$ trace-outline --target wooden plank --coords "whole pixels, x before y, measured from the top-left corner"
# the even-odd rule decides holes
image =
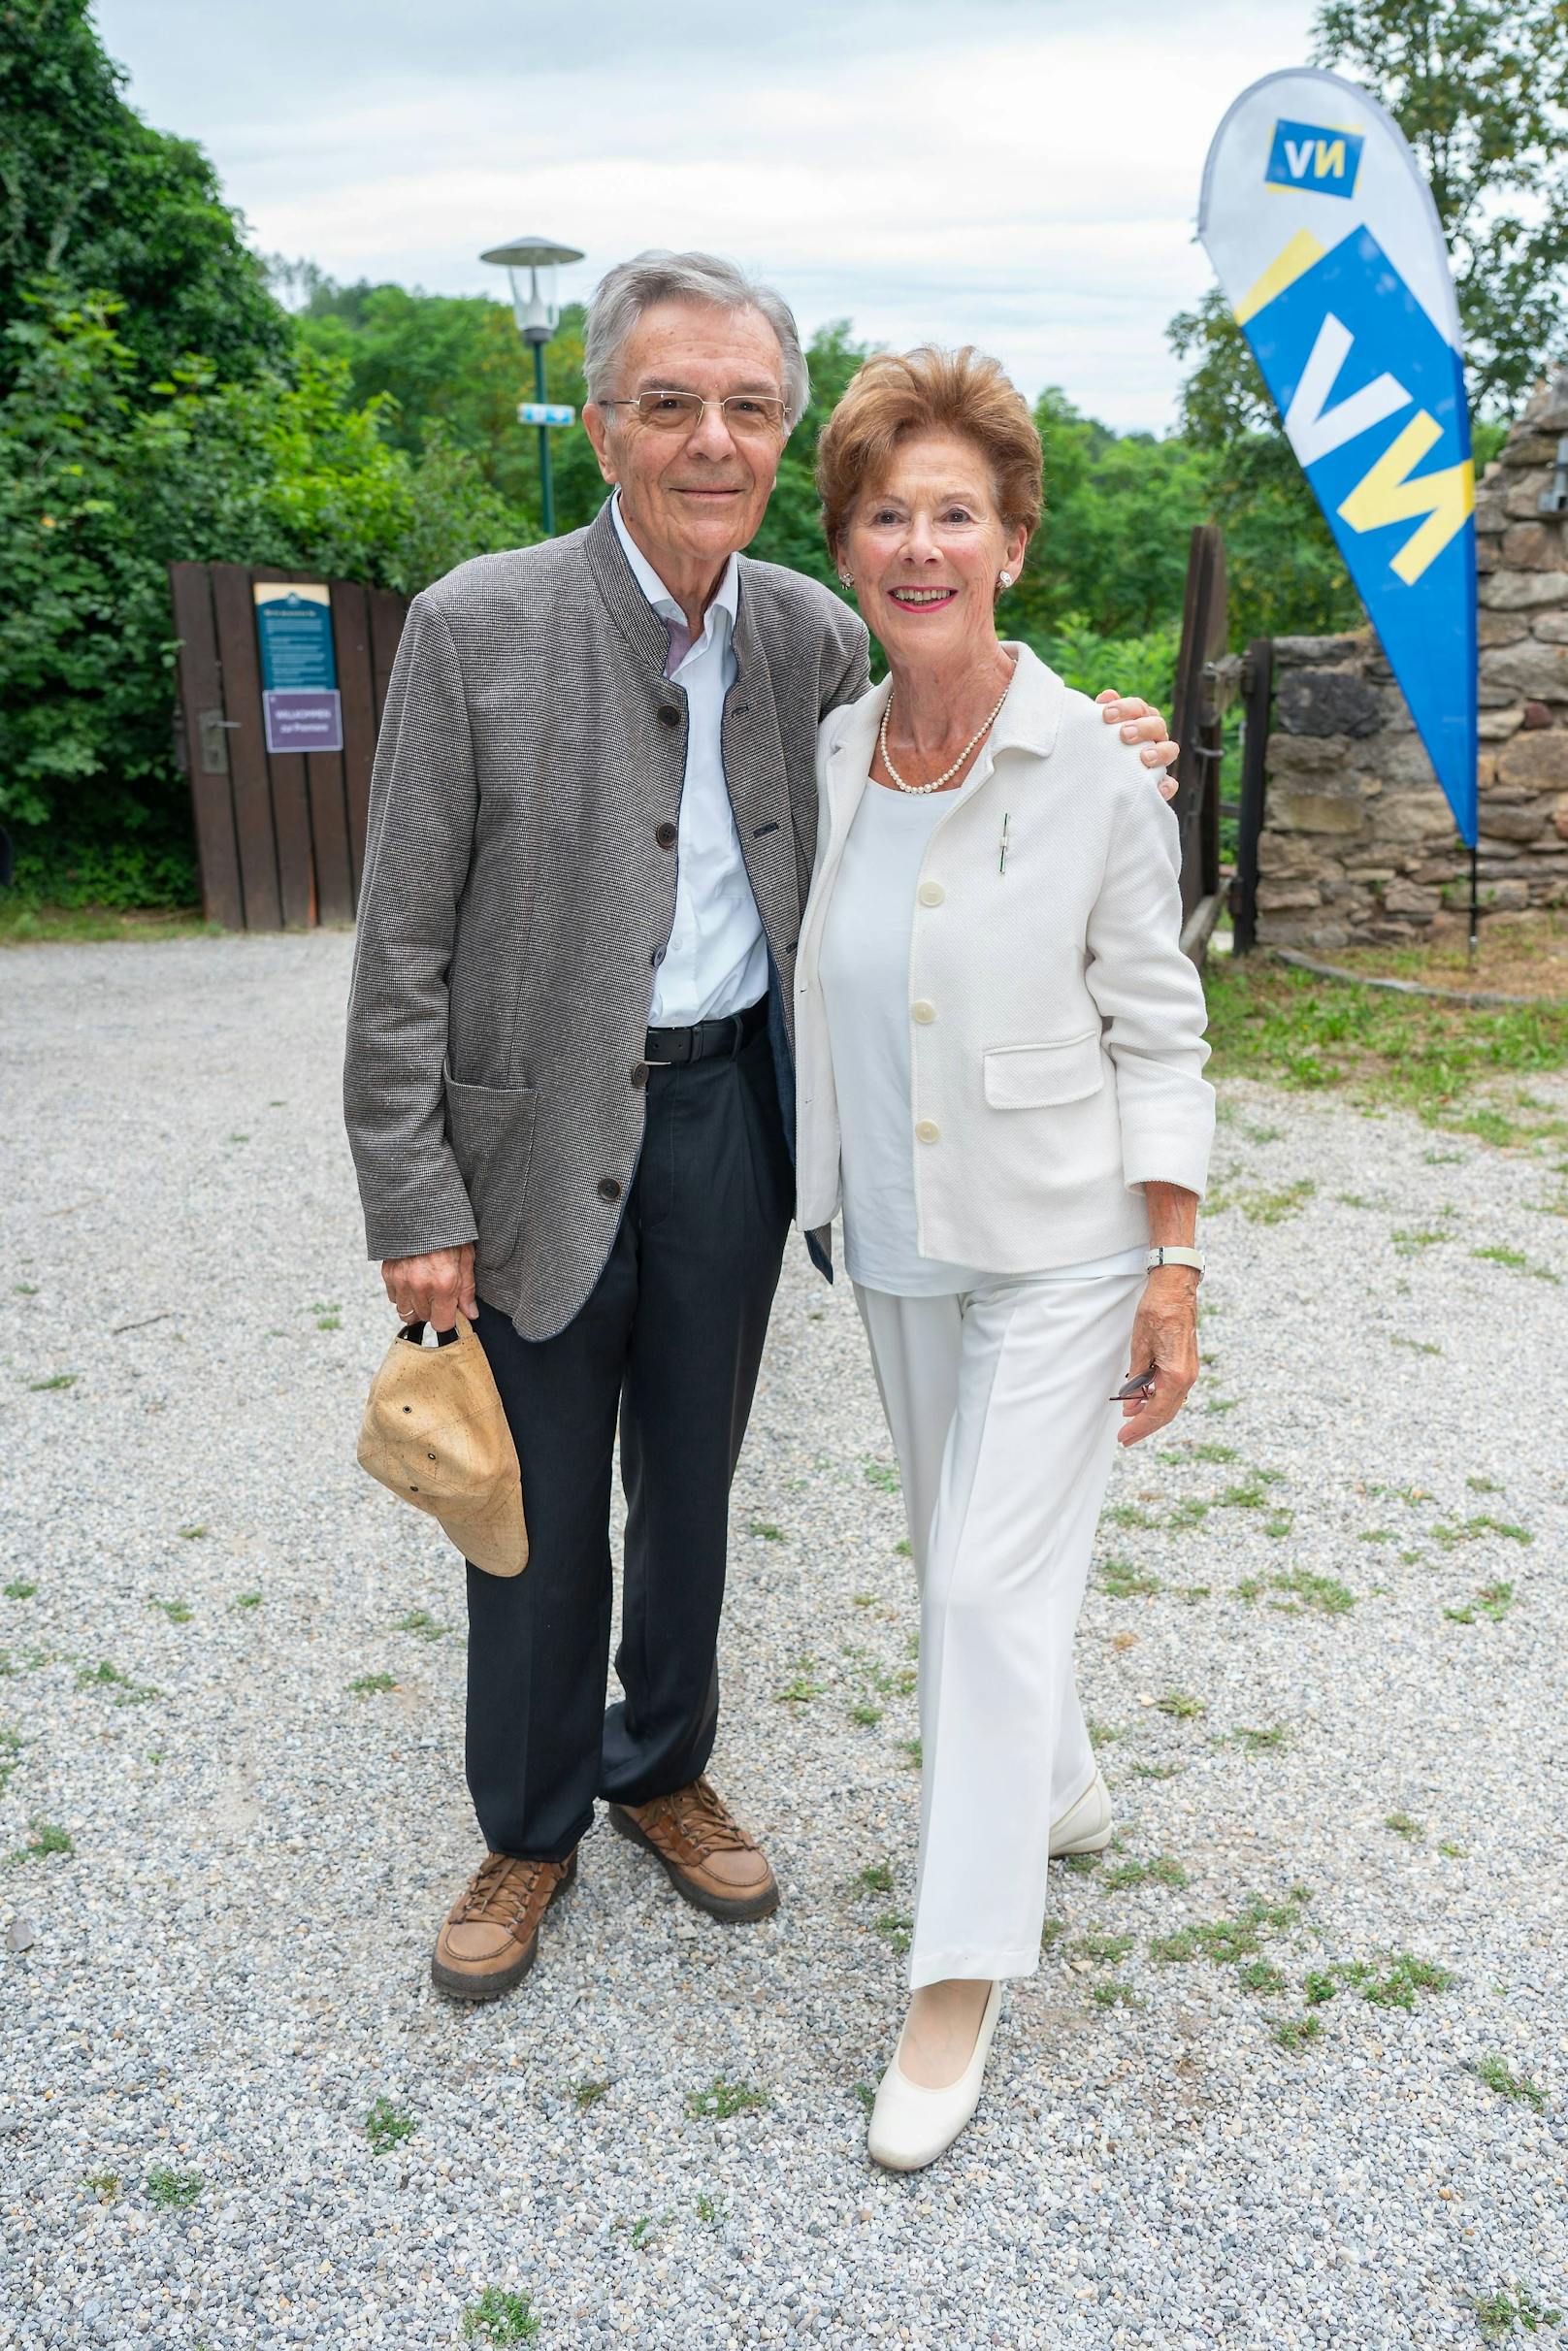
[[[312,928],[317,918],[317,893],[310,808],[307,786],[307,761],[301,754],[267,754],[277,843],[282,921],[285,928]],[[260,565],[249,571],[249,581],[312,580],[316,575]],[[247,586],[253,638],[255,634],[254,603]]]
[[[392,669],[408,610],[408,601],[387,591],[372,589],[367,591],[376,690],[376,722],[378,730],[383,711]]]
[[[353,900],[356,908],[364,861],[370,793],[376,735],[376,707],[366,593],[358,583],[332,581],[331,586],[334,637],[343,711],[343,756],[348,844]]]
[[[204,915],[231,931],[245,929],[245,909],[230,772],[209,772],[208,746],[212,740],[223,744],[226,762],[228,737],[216,723],[223,718],[221,679],[208,569],[203,565],[181,561],[168,566],[175,626],[180,641],[178,669],[181,726],[190,786]]]
[[[225,718],[237,723],[226,735],[246,930],[275,931],[283,927],[271,785],[264,746],[258,659],[249,573],[245,567],[225,564],[210,567]]]

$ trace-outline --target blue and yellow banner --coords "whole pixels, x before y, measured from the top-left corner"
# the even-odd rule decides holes
[[[1232,104],[1211,144],[1204,178],[1198,230],[1400,686],[1466,844],[1477,839],[1477,652],[1474,481],[1460,332],[1447,247],[1427,185],[1399,127],[1366,92],[1325,71],[1306,70],[1265,76]]]

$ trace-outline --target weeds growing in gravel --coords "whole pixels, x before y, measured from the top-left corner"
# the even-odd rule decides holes
[[[1403,1838],[1415,1842],[1424,1838],[1424,1825],[1405,1812],[1395,1812],[1386,1816],[1385,1826]]]
[[[4,1793],[16,1767],[23,1742],[19,1733],[13,1726],[0,1726],[0,1794]]]
[[[1226,1735],[1226,1743],[1239,1745],[1247,1754],[1277,1750],[1289,1744],[1290,1732],[1286,1725],[1276,1724],[1266,1727],[1239,1726]]]
[[[1150,1572],[1137,1568],[1133,1562],[1121,1558],[1110,1558],[1101,1563],[1098,1580],[1098,1587],[1114,1600],[1155,1596],[1161,1588],[1160,1579]]]
[[[395,2106],[383,2096],[376,2099],[367,2115],[364,2128],[373,2152],[378,2154],[387,2152],[411,2136],[415,2127],[411,2116]]]
[[[383,1672],[362,1676],[348,1685],[350,1692],[359,1697],[387,1692],[398,1687],[396,1678],[389,1673]]]
[[[706,2089],[687,2093],[686,2110],[694,2118],[728,2119],[737,2114],[766,2109],[771,2105],[770,2095],[766,2090],[744,2082],[732,2082],[720,2074]]]
[[[1187,1767],[1175,1762],[1160,1763],[1133,1761],[1129,1768],[1132,1775],[1141,1779],[1162,1780],[1182,1775]]]
[[[753,1537],[776,1543],[787,1539],[782,1529],[772,1522],[764,1520],[754,1520],[749,1523],[748,1531]]]
[[[195,2172],[180,2172],[165,2167],[154,2167],[147,2173],[144,2185],[148,2202],[159,2209],[187,2209],[200,2199],[204,2185],[201,2175]]]
[[[540,2334],[541,2320],[534,2314],[529,2297],[491,2286],[484,2289],[477,2302],[465,2310],[461,2321],[464,2336],[470,2340],[479,2339],[498,2347],[534,2341]]]
[[[1499,2341],[1518,2327],[1533,2335],[1543,2324],[1557,2328],[1564,2315],[1558,2307],[1542,2305],[1532,2290],[1514,2281],[1512,2293],[1501,2289],[1476,2300],[1475,2308],[1478,2324],[1484,2339],[1489,2342]]]
[[[612,2085],[610,2081],[585,2078],[573,2084],[572,2090],[572,2101],[579,2111],[588,2111],[610,2092]]]
[[[263,1594],[257,1590],[243,1593],[237,1596],[234,1605],[236,1609],[250,1610],[262,1606]]]
[[[792,1667],[792,1677],[785,1686],[774,1693],[775,1700],[797,1706],[807,1705],[823,1693],[827,1685],[816,1678],[816,1669],[813,1659],[802,1657]]]
[[[392,1631],[411,1634],[429,1641],[435,1641],[444,1637],[450,1627],[435,1618],[430,1613],[422,1609],[412,1609],[393,1624]]]
[[[895,1876],[892,1861],[884,1860],[880,1862],[866,1865],[851,1881],[849,1890],[856,1894],[886,1894],[893,1890]]]
[[[1510,1269],[1527,1273],[1535,1278],[1556,1285],[1560,1282],[1560,1276],[1549,1267],[1535,1263],[1522,1252],[1499,1245],[1471,1249],[1472,1258],[1498,1263]]]
[[[1494,1622],[1500,1621],[1513,1603],[1514,1587],[1511,1583],[1495,1583],[1480,1587],[1471,1602],[1455,1608],[1445,1608],[1443,1616],[1450,1620],[1467,1624],[1475,1622],[1478,1614]]]
[[[81,1665],[76,1676],[76,1688],[111,1688],[116,1706],[147,1703],[160,1695],[154,1686],[137,1682],[128,1675],[106,1660],[95,1667]]]
[[[31,1392],[46,1392],[69,1389],[78,1383],[80,1375],[75,1373],[58,1373],[43,1380],[28,1384]]]
[[[906,1762],[911,1768],[920,1769],[923,1763],[923,1747],[921,1738],[919,1736],[898,1741],[897,1745],[899,1752],[904,1756]]]
[[[908,1951],[912,1938],[913,1918],[911,1913],[889,1911],[875,1919],[872,1931],[889,1943],[894,1952],[900,1955]]]
[[[1077,1939],[1071,1946],[1072,1952],[1090,1964],[1115,1966],[1120,1964],[1134,1947],[1135,1937],[1129,1934],[1109,1934],[1102,1932],[1091,1932]]]
[[[1148,1858],[1132,1857],[1109,1866],[1103,1871],[1101,1880],[1104,1887],[1114,1891],[1128,1890],[1152,1883],[1179,1889],[1189,1884],[1188,1873],[1174,1856],[1162,1854]]]
[[[1291,1932],[1300,1925],[1303,1909],[1311,1899],[1311,1889],[1299,1882],[1292,1884],[1285,1901],[1274,1904],[1256,1894],[1248,1896],[1238,1916],[1191,1923],[1166,1936],[1150,1940],[1150,1956],[1164,1963],[1182,1963],[1200,1957],[1218,1965],[1242,1960],[1258,1951],[1266,1935]]]
[[[1322,2021],[1316,2016],[1309,2014],[1299,2019],[1283,2020],[1272,2028],[1272,2037],[1278,2044],[1290,2051],[1296,2051],[1321,2036],[1323,2031]]]
[[[121,2185],[120,2175],[111,2171],[100,2171],[84,2175],[82,2185],[102,2204],[114,2203],[117,2199]]]
[[[705,2225],[716,2225],[720,2218],[718,2205],[712,2197],[704,2193],[699,2195],[696,2202],[697,2217]]]
[[[900,1491],[900,1480],[897,1465],[874,1459],[863,1463],[863,1474],[866,1482],[883,1493],[896,1494]]]
[[[191,1620],[194,1613],[188,1603],[181,1599],[166,1600],[148,1596],[147,1606],[164,1614],[170,1623],[182,1624]]]
[[[16,1579],[4,1585],[4,1596],[8,1599],[17,1601],[29,1598],[36,1594],[38,1587],[36,1583],[21,1579]]]
[[[1356,1596],[1340,1581],[1299,1567],[1264,1578],[1249,1577],[1233,1587],[1234,1596],[1252,1606],[1264,1591],[1280,1593],[1286,1597],[1269,1599],[1268,1607],[1281,1613],[1300,1614],[1311,1609],[1332,1616],[1347,1614],[1356,1605]]]
[[[1306,1979],[1308,2001],[1318,2006],[1334,1997],[1341,1983],[1358,1992],[1364,2000],[1375,2006],[1415,2010],[1417,1990],[1443,1992],[1458,1980],[1450,1970],[1406,1951],[1376,1961],[1332,1962],[1328,1968],[1313,1972]]]
[[[1493,2053],[1472,2063],[1467,2069],[1496,2094],[1512,2101],[1529,2105],[1538,2112],[1544,2110],[1546,2100],[1538,2085],[1527,2075],[1515,2073],[1502,2055]]]
[[[1206,1702],[1190,1693],[1171,1691],[1163,1694],[1155,1701],[1156,1710],[1176,1719],[1185,1720],[1196,1718],[1207,1711]]]
[[[1133,1987],[1121,1978],[1108,1978],[1096,1982],[1092,1988],[1092,1998],[1097,2006],[1106,2008],[1141,2008],[1145,2004]]]
[[[56,1855],[69,1856],[74,1852],[73,1839],[65,1829],[56,1824],[40,1820],[30,1823],[31,1836],[27,1845],[15,1850],[6,1857],[7,1866],[46,1859]]]

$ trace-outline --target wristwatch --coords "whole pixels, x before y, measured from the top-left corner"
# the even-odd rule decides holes
[[[1200,1249],[1169,1245],[1150,1246],[1146,1259],[1146,1269],[1151,1271],[1165,1265],[1175,1265],[1194,1268],[1201,1281],[1205,1268],[1205,1255]]]

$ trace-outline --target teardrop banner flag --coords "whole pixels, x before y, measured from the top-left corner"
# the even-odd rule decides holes
[[[1328,71],[1306,69],[1264,76],[1230,105],[1207,156],[1197,227],[1200,236],[1387,655],[1467,846],[1477,844],[1477,647],[1474,481],[1460,328],[1448,252],[1432,197],[1405,135],[1373,97]]]

